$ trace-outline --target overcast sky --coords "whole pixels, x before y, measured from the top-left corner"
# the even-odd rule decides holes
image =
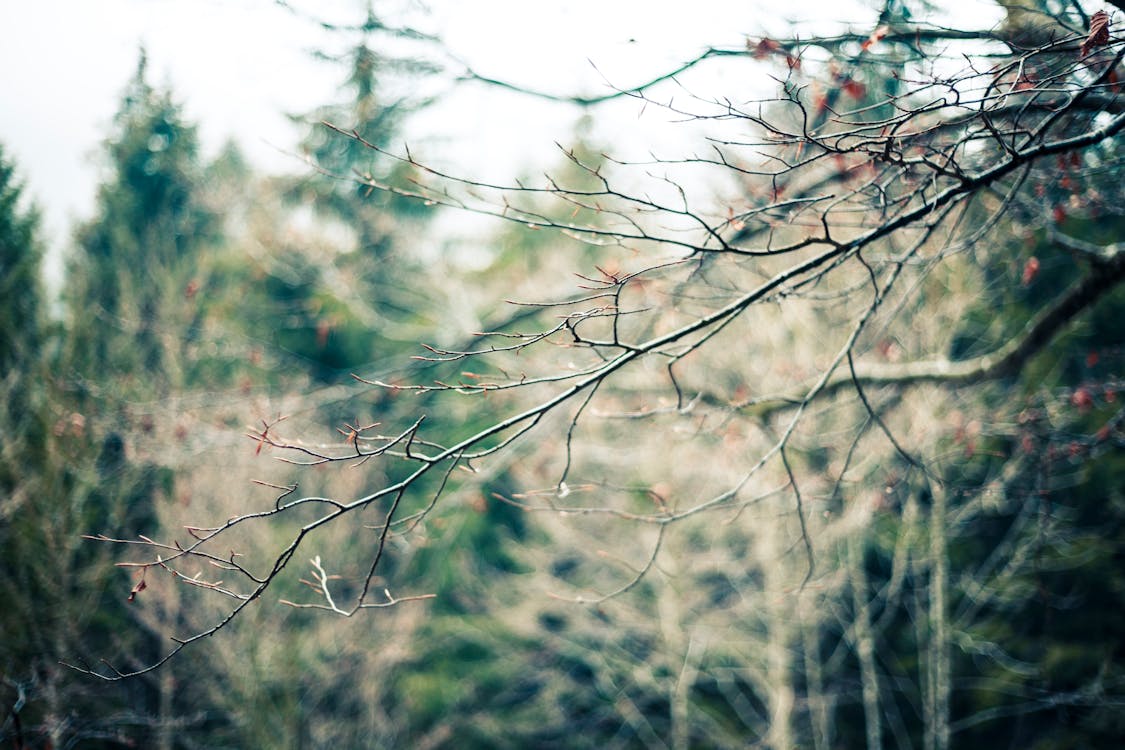
[[[304,111],[336,99],[342,69],[312,60],[310,49],[341,49],[348,39],[322,30],[309,15],[331,21],[358,23],[364,13],[362,0],[290,0],[298,14],[270,0],[10,0],[0,5],[0,141],[17,161],[31,195],[45,211],[49,241],[55,249],[65,244],[72,219],[89,217],[98,176],[96,155],[143,44],[148,51],[152,81],[170,85],[191,119],[199,124],[205,153],[214,153],[227,138],[235,138],[258,167],[276,171],[300,169],[292,151],[299,135],[283,114]],[[777,15],[777,2],[621,0],[387,0],[375,4],[389,22],[405,12],[416,25],[441,36],[448,50],[481,73],[531,87],[563,93],[600,93],[612,85],[626,87],[698,54],[704,47],[740,45],[750,36],[784,32],[790,19]],[[440,106],[411,122],[402,138],[471,169],[513,173],[540,170],[559,160],[553,141],[566,140],[582,113],[575,107],[536,101],[475,84],[452,87]],[[648,149],[666,118],[642,109],[637,102],[622,102],[593,112],[602,127],[595,135],[613,140],[615,147]],[[861,0],[817,0],[796,10],[812,17],[797,21],[805,34],[828,23],[848,23],[862,30],[876,17]],[[708,66],[709,84],[735,95],[770,86],[768,70],[735,60]],[[994,5],[986,0],[957,0],[967,11]]]

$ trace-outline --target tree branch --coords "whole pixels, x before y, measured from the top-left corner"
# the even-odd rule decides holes
[[[1102,260],[1094,264],[1094,270],[1074,285],[1051,306],[1032,319],[1019,336],[993,352],[966,360],[939,359],[901,364],[877,363],[857,363],[854,372],[842,371],[832,377],[818,393],[818,397],[828,397],[857,383],[863,386],[889,386],[904,388],[923,383],[935,383],[950,387],[955,387],[1008,377],[1019,372],[1030,359],[1044,349],[1064,327],[1085,311],[1093,307],[1101,297],[1125,279],[1125,253],[1116,245],[1102,251]],[[784,409],[798,406],[806,396],[802,392],[758,399],[738,405],[761,417]]]

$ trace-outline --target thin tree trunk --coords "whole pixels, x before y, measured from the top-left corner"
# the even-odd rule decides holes
[[[773,750],[790,750],[795,747],[793,732],[793,710],[795,701],[793,653],[797,645],[794,629],[797,618],[798,595],[792,592],[792,567],[777,562],[785,558],[785,551],[780,548],[782,539],[777,534],[763,534],[756,549],[763,559],[765,576],[764,595],[773,601],[765,612],[766,639],[765,648],[766,678],[765,692],[768,697],[769,723],[764,745]]]
[[[863,557],[862,540],[852,536],[847,542],[847,551],[855,621],[853,629],[855,640],[854,645],[859,663],[868,750],[881,750],[882,733],[879,683],[874,654],[875,652],[868,595],[868,583]]]
[[[156,746],[157,750],[173,750],[174,744],[173,729],[174,725],[173,714],[173,703],[174,685],[173,664],[169,662],[162,666],[158,673],[158,696],[157,739]]]
[[[929,624],[929,639],[927,649],[927,681],[925,743],[926,750],[949,750],[949,715],[951,688],[951,676],[948,627],[947,592],[949,569],[946,532],[947,499],[944,489],[931,482],[932,503],[930,525],[930,575],[928,620]]]
[[[688,750],[690,743],[690,730],[689,705],[691,688],[697,678],[698,670],[697,665],[699,658],[694,651],[699,650],[694,638],[689,638],[684,655],[684,659],[680,674],[674,685],[671,700],[672,750]]]
[[[829,750],[831,739],[829,701],[825,694],[819,638],[819,619],[815,616],[817,597],[811,592],[804,592],[799,603],[800,624],[802,633],[805,671],[807,684],[806,688],[814,750]]]
[[[770,719],[765,745],[773,750],[790,750],[796,747],[793,728],[793,712],[795,703],[794,672],[794,653],[798,645],[795,636],[800,636],[794,629],[798,616],[796,609],[796,598],[787,596],[773,606],[767,624],[768,632],[766,646],[766,656]]]

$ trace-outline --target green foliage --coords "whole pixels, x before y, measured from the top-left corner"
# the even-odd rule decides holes
[[[197,270],[201,249],[214,240],[215,216],[201,203],[196,128],[186,123],[170,92],[153,89],[146,80],[146,61],[143,51],[134,77],[127,88],[114,121],[114,133],[105,145],[111,173],[98,192],[98,217],[77,232],[77,251],[70,268],[67,299],[70,317],[70,362],[81,373],[96,380],[104,370],[138,373],[131,389],[151,392],[168,388],[167,378],[174,377],[183,357],[184,332],[191,330],[190,312],[175,303],[184,299],[186,289]]]
[[[0,159],[0,230],[6,290],[1,303],[4,317],[0,422],[3,449],[0,458],[0,597],[6,602],[0,646],[0,690],[7,719],[0,737],[10,739],[18,746],[50,746],[99,736],[110,742],[129,734],[107,717],[131,709],[133,689],[121,685],[107,690],[78,678],[58,662],[89,657],[134,658],[148,655],[146,636],[137,630],[124,598],[132,584],[127,573],[113,567],[109,550],[81,539],[82,533],[118,535],[137,530],[154,532],[152,507],[163,474],[153,467],[127,467],[122,435],[111,431],[100,440],[90,433],[90,420],[75,408],[71,395],[54,375],[55,331],[45,327],[40,310],[40,251],[36,215],[21,212],[19,188],[10,182],[12,166]],[[19,704],[18,716],[6,713]]]
[[[38,234],[38,215],[23,204],[22,186],[16,181],[15,165],[8,161],[0,146],[0,370],[4,399],[0,411],[4,421],[4,451],[0,466],[0,492],[8,495],[21,479],[21,464],[41,458],[46,427],[36,404],[35,378],[39,375],[44,331],[42,285],[40,276],[42,251]],[[5,508],[0,514],[0,523],[15,512],[10,508]],[[10,498],[5,505],[15,503]]]
[[[357,39],[339,56],[321,53],[321,57],[347,69],[342,88],[343,100],[317,108],[313,112],[292,118],[309,129],[300,147],[320,172],[295,180],[289,189],[292,197],[300,201],[313,200],[317,212],[345,223],[356,232],[359,253],[383,261],[389,260],[395,243],[388,219],[391,214],[400,222],[413,216],[421,218],[430,213],[420,203],[370,188],[364,180],[396,183],[407,179],[413,169],[387,158],[371,148],[386,149],[397,135],[403,118],[425,104],[408,96],[389,97],[388,79],[403,79],[434,71],[433,66],[417,58],[394,56],[380,51],[391,38],[401,43],[402,31],[388,28],[369,6],[365,22],[358,28]],[[411,265],[411,258],[395,256],[399,264]]]
[[[35,210],[23,205],[22,189],[16,178],[15,167],[0,148],[0,372],[11,372],[22,358],[34,357],[38,349],[44,310],[40,267],[42,251],[37,235],[38,216]]]

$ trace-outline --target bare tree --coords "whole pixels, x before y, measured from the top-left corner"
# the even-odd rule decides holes
[[[482,498],[531,512],[578,553],[600,549],[602,564],[572,581],[543,582],[561,598],[606,607],[660,575],[655,616],[666,625],[663,660],[681,676],[668,696],[673,746],[690,745],[688,690],[702,676],[731,685],[703,654],[719,640],[703,615],[725,596],[724,616],[760,623],[766,648],[740,655],[765,706],[738,709],[770,747],[834,746],[829,712],[843,699],[825,681],[847,659],[857,659],[867,747],[910,743],[898,696],[918,705],[926,748],[948,748],[952,732],[990,715],[952,718],[953,648],[1020,669],[1001,644],[974,639],[968,623],[1033,566],[1044,537],[1020,532],[1044,509],[1022,489],[1059,435],[1004,390],[1065,349],[1070,332],[1125,280],[1117,139],[1125,123],[1119,80],[1124,49],[1106,13],[1074,2],[1028,22],[1029,6],[996,29],[960,29],[910,20],[891,2],[875,28],[826,37],[748,40],[745,49],[710,49],[675,71],[598,99],[629,99],[705,128],[707,140],[696,153],[638,161],[565,149],[571,176],[502,186],[447,173],[414,155],[355,140],[406,165],[413,181],[388,185],[368,175],[353,176],[369,188],[558,234],[586,250],[542,259],[535,288],[559,290],[554,298],[512,300],[479,332],[463,331],[427,348],[412,372],[356,376],[378,392],[387,420],[342,425],[336,438],[295,439],[282,419],[253,428],[254,451],[270,450],[301,466],[335,466],[376,479],[352,497],[316,496],[281,483],[253,509],[164,539],[105,539],[135,548],[138,580],[165,575],[228,607],[191,633],[177,634],[167,657],[136,670],[88,669],[109,680],[154,670],[181,650],[222,630],[282,581],[298,559],[312,557],[308,599],[287,603],[348,617],[430,595],[395,577],[392,560],[422,536],[439,504],[475,493],[505,472],[519,489]],[[776,94],[750,101],[687,90],[678,76],[735,57],[755,58],[775,82]],[[971,575],[952,570],[950,546],[998,502],[1022,519]],[[1105,427],[1077,448],[1121,447],[1123,411],[1089,389],[1042,397],[1042,412],[1097,406]],[[894,674],[877,658],[878,642],[899,611],[916,625],[920,680]],[[1027,450],[972,478],[958,467],[996,425],[1015,424]],[[896,516],[886,577],[869,581],[863,557],[883,513]],[[356,540],[357,560],[328,562],[319,539],[341,525]],[[706,567],[727,571],[721,595],[697,584]],[[1054,251],[1054,266],[1019,249],[1033,241]],[[670,569],[694,569],[696,582],[676,592]],[[1097,387],[1117,388],[1120,371],[1112,363]],[[841,634],[835,651],[821,644],[824,629]],[[981,298],[995,302],[997,315],[981,316]]]

